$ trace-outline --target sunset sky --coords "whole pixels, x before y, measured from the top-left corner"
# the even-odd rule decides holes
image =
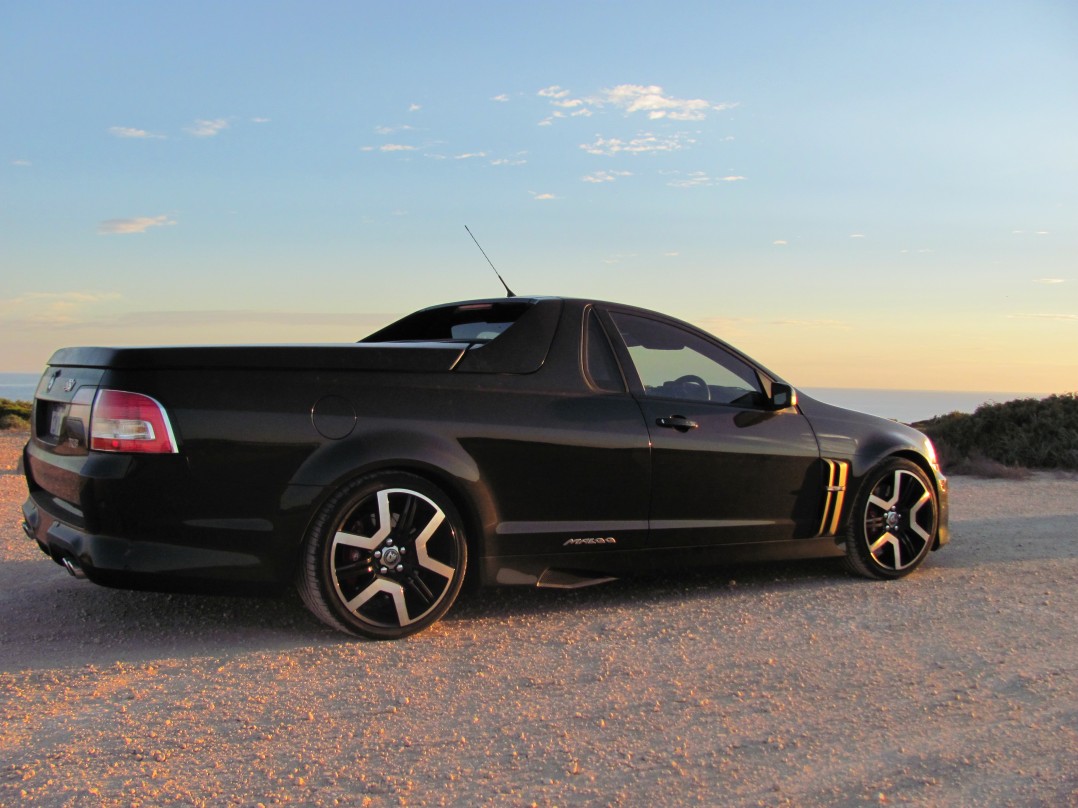
[[[586,2],[41,2],[0,4],[0,299],[1,371],[38,371],[61,345],[352,341],[416,307],[503,293],[464,227],[468,225],[516,292],[602,298],[658,309],[712,330],[798,385],[1064,393],[1078,388],[1078,9],[1074,2]]]

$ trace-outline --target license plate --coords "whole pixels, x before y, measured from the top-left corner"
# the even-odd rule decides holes
[[[59,437],[62,431],[64,416],[64,407],[61,405],[53,405],[50,416],[50,436],[55,437]]]

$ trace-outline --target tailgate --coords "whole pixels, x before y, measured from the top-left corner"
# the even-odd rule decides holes
[[[104,369],[98,368],[69,367],[49,367],[39,382],[34,401],[31,425],[31,438],[39,447],[46,448],[52,453],[69,456],[85,456],[88,452],[91,407]]]

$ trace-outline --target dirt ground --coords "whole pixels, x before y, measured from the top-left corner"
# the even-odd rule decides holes
[[[953,541],[907,580],[881,584],[848,577],[833,561],[685,570],[568,593],[526,589],[486,590],[466,597],[433,629],[398,643],[355,642],[316,623],[294,597],[276,600],[154,594],[108,590],[70,577],[24,537],[18,524],[26,487],[15,468],[23,436],[3,435],[0,449],[0,805],[92,806],[254,805],[432,805],[511,806],[779,805],[1078,806],[1078,478],[1041,473],[1024,482],[952,479]]]

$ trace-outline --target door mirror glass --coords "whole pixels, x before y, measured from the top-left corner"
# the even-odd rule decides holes
[[[797,392],[789,385],[782,383],[772,383],[770,401],[773,409],[779,410],[797,406]]]

